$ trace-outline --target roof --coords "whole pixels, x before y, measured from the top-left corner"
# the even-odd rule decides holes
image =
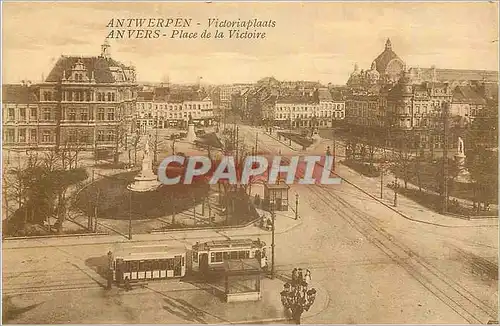
[[[486,104],[486,100],[479,94],[470,86],[458,86],[454,89],[452,102],[455,103],[459,103],[480,104]]]
[[[226,273],[235,275],[242,274],[250,274],[263,272],[260,267],[260,263],[257,259],[253,258],[247,259],[233,259],[224,261],[224,269]]]
[[[392,48],[386,46],[385,50],[374,60],[376,64],[376,69],[379,73],[384,74],[389,63],[390,62],[395,59],[399,60],[403,62],[392,49]]]
[[[456,69],[439,69],[431,67],[432,68],[410,68],[409,74],[415,77],[420,74],[420,78],[424,81],[432,81],[435,73],[435,76],[436,81],[487,81],[498,82],[498,71],[478,70]]]
[[[279,103],[298,104],[314,104],[315,102],[313,97],[307,96],[285,96],[283,97],[279,97],[276,102]]]
[[[235,239],[231,240],[215,240],[203,243],[197,243],[193,246],[193,250],[197,250],[201,251],[225,248],[229,249],[250,248],[261,248],[265,246],[265,242],[259,240],[245,239]]]
[[[154,96],[154,93],[151,91],[139,91],[137,94],[137,100],[140,101],[152,101]]]
[[[114,255],[115,259],[131,260],[150,259],[163,259],[179,255],[185,254],[185,249],[181,248],[174,248],[158,245],[160,246],[139,246],[126,248],[122,248],[118,249]]]
[[[35,94],[35,87],[19,84],[4,84],[2,87],[2,102],[5,103],[28,104],[37,102],[37,97]]]
[[[48,82],[59,82],[63,77],[65,71],[67,78],[74,65],[75,65],[80,59],[87,71],[88,77],[91,77],[93,71],[96,84],[97,83],[112,83],[116,82],[111,68],[116,67],[123,71],[123,69],[134,69],[110,58],[98,57],[88,57],[66,56],[61,56],[52,69],[45,81]],[[123,79],[127,81],[126,76]],[[130,82],[134,82],[131,79]]]
[[[320,101],[324,101],[326,102],[333,101],[332,95],[328,89],[326,88],[320,88],[318,91],[318,96]]]

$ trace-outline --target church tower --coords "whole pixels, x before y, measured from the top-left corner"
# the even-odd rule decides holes
[[[385,49],[388,50],[392,50],[392,44],[389,38],[388,38],[385,44]]]

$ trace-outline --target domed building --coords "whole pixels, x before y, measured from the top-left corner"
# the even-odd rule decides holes
[[[387,39],[384,50],[374,61],[377,70],[384,81],[392,83],[397,82],[402,75],[405,69],[405,64],[392,49],[392,44],[390,40],[391,39]]]
[[[378,82],[380,78],[380,74],[377,70],[376,67],[376,63],[375,60],[372,64],[371,69],[366,74],[367,81],[371,84],[374,84]]]

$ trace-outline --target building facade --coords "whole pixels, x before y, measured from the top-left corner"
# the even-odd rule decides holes
[[[19,128],[14,143],[10,142],[12,133],[10,129],[10,122],[4,126],[4,139],[9,141],[4,145],[18,147],[53,148],[58,149],[67,146],[78,146],[85,150],[95,149],[115,148],[125,143],[127,135],[134,131],[134,117],[136,94],[136,75],[134,67],[125,65],[111,58],[109,52],[110,47],[107,42],[101,46],[101,56],[91,57],[61,56],[52,69],[45,81],[29,88],[34,94],[30,99],[36,99],[36,111],[33,103],[25,103],[30,107],[29,128],[25,131]],[[18,103],[16,119],[24,119],[23,107]],[[9,117],[12,104],[6,103],[3,109]],[[25,132],[30,137],[24,137]]]
[[[146,133],[151,130],[157,127],[160,129],[169,128],[186,128],[190,117],[194,123],[200,126],[211,126],[214,122],[214,110],[212,100],[202,91],[193,89],[179,90],[174,90],[170,88],[160,87],[152,91],[139,93],[137,104],[137,110],[136,115],[137,127],[142,133]]]

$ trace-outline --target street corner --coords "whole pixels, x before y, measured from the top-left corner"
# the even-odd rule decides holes
[[[315,283],[314,281],[311,285],[312,288],[316,289],[316,297],[314,303],[309,310],[304,312],[302,318],[304,321],[312,317],[316,316],[320,314],[327,309],[329,305],[330,299],[328,291],[325,286],[321,285],[323,284],[319,282]]]

